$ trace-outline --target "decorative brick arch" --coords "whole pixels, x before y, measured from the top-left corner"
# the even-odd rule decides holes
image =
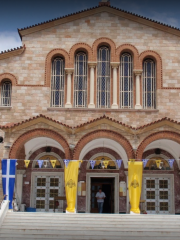
[[[12,84],[12,86],[16,86],[17,84],[17,79],[13,74],[7,73],[2,73],[4,74],[0,74],[0,85],[2,81],[6,79],[10,80]]]
[[[163,85],[162,78],[162,60],[160,56],[157,52],[150,50],[146,51],[145,51],[141,53],[139,57],[140,66],[143,70],[143,62],[146,58],[150,58],[154,60],[156,62],[156,66],[157,82],[157,89],[161,89]]]
[[[50,87],[51,73],[51,63],[53,58],[57,56],[59,56],[64,57],[65,61],[65,68],[68,68],[70,65],[69,55],[65,50],[61,49],[54,49],[50,51],[47,55],[45,62],[45,86]]]
[[[93,44],[92,48],[93,50],[93,61],[97,61],[97,51],[99,46],[104,45],[108,45],[110,47],[111,51],[111,60],[109,61],[114,62],[116,61],[116,46],[114,42],[115,41],[110,40],[112,39],[107,38],[103,37],[105,38],[100,38],[96,40],[95,41]]]
[[[92,49],[88,44],[84,43],[78,43],[74,45],[73,45],[69,52],[70,60],[70,64],[71,66],[69,67],[74,68],[74,56],[77,51],[85,51],[88,55],[88,61],[92,61],[93,60],[93,56]]]
[[[142,68],[139,62],[139,53],[137,49],[137,48],[130,44],[124,44],[120,46],[119,46],[116,51],[116,62],[119,62],[120,61],[120,57],[123,52],[128,52],[132,54],[133,56],[134,69],[142,69]]]
[[[33,129],[35,130],[31,130],[23,134],[19,137],[16,140],[12,146],[10,150],[9,157],[12,158],[17,158],[17,157],[19,154],[19,152],[24,144],[30,140],[37,137],[48,137],[53,139],[59,143],[63,147],[65,154],[65,156],[68,160],[70,157],[70,151],[69,146],[66,140],[59,134],[51,130],[45,129]]]
[[[168,139],[176,142],[180,144],[180,134],[174,132],[166,131],[162,131],[160,132],[154,133],[146,137],[141,143],[138,148],[136,152],[136,159],[142,159],[144,151],[144,150],[151,142],[161,139]]]
[[[113,131],[107,130],[98,130],[91,132],[82,137],[77,144],[74,150],[73,159],[79,159],[80,154],[83,148],[90,142],[95,139],[102,138],[107,138],[113,140],[117,142],[123,147],[126,152],[129,159],[134,158],[134,152],[132,147],[130,143],[126,138],[119,134]]]

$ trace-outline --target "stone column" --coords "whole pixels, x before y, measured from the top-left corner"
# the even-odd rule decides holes
[[[71,83],[72,79],[71,75],[73,74],[74,69],[68,68],[66,68],[65,71],[67,75],[67,101],[65,105],[65,108],[72,108],[71,97],[71,85],[72,85]]]
[[[15,187],[16,191],[15,191],[18,204],[19,204],[20,207],[22,202],[23,185],[23,175],[25,174],[26,170],[17,170],[16,175],[16,183]]]
[[[94,90],[95,80],[94,82],[95,78],[95,72],[94,70],[97,64],[96,62],[88,62],[88,63],[90,70],[90,102],[88,106],[88,108],[95,108],[94,99]]]
[[[118,109],[117,98],[117,81],[118,77],[117,74],[117,70],[119,66],[119,63],[113,62],[115,63],[111,63],[111,65],[113,69],[113,103],[111,107],[113,109]]]
[[[134,73],[136,77],[136,100],[135,109],[142,109],[142,107],[140,103],[140,78],[142,74],[142,70],[134,70]]]

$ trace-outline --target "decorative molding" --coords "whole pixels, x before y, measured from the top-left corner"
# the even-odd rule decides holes
[[[65,68],[66,75],[67,74],[73,74],[74,70],[74,68]]]
[[[110,63],[112,68],[118,68],[120,66],[120,62],[112,62]]]
[[[139,75],[141,75],[143,71],[142,69],[134,69],[133,71],[136,76]]]
[[[157,29],[164,32],[178,36],[180,36],[180,30],[176,28],[170,26],[142,16],[137,16],[139,15],[135,14],[119,9],[116,8],[112,6],[99,6],[92,8],[84,10],[84,11],[73,13],[69,15],[67,15],[58,19],[51,20],[44,23],[39,24],[35,25],[22,29],[18,29],[19,34],[21,38],[26,35],[46,29],[59,25],[67,23],[83,18],[96,14],[103,12],[107,12],[118,16],[144,25]]]
[[[15,56],[21,55],[25,50],[26,49],[24,44],[23,46],[16,49],[15,50],[5,51],[1,53],[0,54],[0,60],[8,58]]]
[[[97,62],[88,62],[89,69],[90,68],[95,68],[97,66]]]

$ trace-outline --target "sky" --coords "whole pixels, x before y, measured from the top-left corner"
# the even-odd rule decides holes
[[[21,46],[21,41],[17,29],[22,28],[62,16],[92,7],[97,6],[101,0],[1,0],[0,7],[0,51],[2,51],[13,48]],[[171,1],[163,0],[110,0],[111,6],[112,6],[138,14],[170,25],[176,27],[180,28],[180,0],[169,0]]]

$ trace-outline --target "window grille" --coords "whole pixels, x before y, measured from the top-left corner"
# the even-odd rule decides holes
[[[148,109],[155,109],[156,107],[156,67],[155,62],[151,59],[146,59],[143,64],[143,108]]]
[[[56,57],[52,62],[51,82],[51,107],[63,107],[64,105],[64,92],[65,74],[65,62],[63,58],[59,57]]]
[[[10,81],[6,81],[2,83],[1,92],[1,105],[4,106],[11,106],[11,93],[12,85]]]
[[[75,59],[75,69],[74,86],[74,107],[86,107],[87,105],[87,54],[83,52],[80,52],[76,54]]]
[[[132,58],[131,54],[127,53],[125,53],[121,56],[120,63],[120,107],[123,108],[132,108],[133,104],[133,67]]]
[[[110,106],[110,50],[108,47],[104,46],[103,46],[98,49],[98,57],[97,76],[97,107],[100,108],[109,108]]]

